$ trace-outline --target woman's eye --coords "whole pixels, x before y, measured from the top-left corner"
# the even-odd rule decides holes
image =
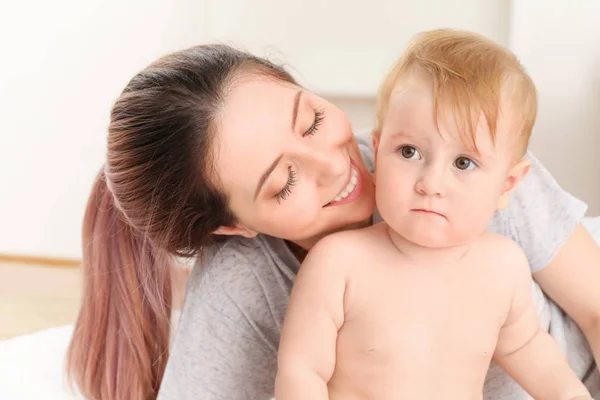
[[[325,117],[325,113],[324,109],[316,109],[314,112],[314,119],[312,124],[309,128],[302,136],[304,137],[314,135],[321,125]]]
[[[465,171],[474,169],[477,167],[476,163],[472,160],[466,157],[459,157],[454,161],[454,165],[457,169]]]
[[[288,178],[286,183],[282,189],[275,195],[275,197],[278,203],[288,198],[292,191],[292,187],[297,183],[297,174],[295,170],[294,171],[291,166],[288,169]]]
[[[421,156],[419,152],[415,147],[406,145],[408,146],[403,146],[400,148],[400,152],[403,158],[407,159],[420,160]]]

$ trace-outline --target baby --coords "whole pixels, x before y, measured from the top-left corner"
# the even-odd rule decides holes
[[[589,393],[567,364],[556,343],[540,326],[532,300],[530,269],[523,251],[511,240],[485,230],[495,211],[506,207],[512,192],[528,171],[530,162],[524,157],[536,115],[536,88],[513,54],[484,38],[468,32],[440,30],[419,35],[384,81],[378,95],[378,123],[374,132],[376,200],[383,221],[365,229],[335,233],[323,239],[308,253],[295,282],[281,336],[275,394],[277,400],[433,399],[480,400],[489,362],[493,359],[535,399],[590,399]]]

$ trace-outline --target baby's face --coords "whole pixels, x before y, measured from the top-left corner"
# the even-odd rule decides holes
[[[381,216],[393,230],[408,240],[425,247],[445,247],[466,243],[481,234],[489,223],[505,191],[510,185],[509,172],[515,163],[506,121],[501,118],[511,118],[506,112],[499,117],[495,145],[483,116],[476,127],[476,143],[479,154],[461,141],[456,121],[450,114],[441,113],[436,125],[433,110],[433,88],[430,80],[420,77],[412,77],[395,89],[390,98],[388,111],[383,122],[382,131],[376,145],[376,202]]]

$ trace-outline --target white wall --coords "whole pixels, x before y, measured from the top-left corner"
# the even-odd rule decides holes
[[[600,2],[596,0],[529,0],[513,2],[510,44],[530,73],[538,87],[540,102],[539,113],[530,147],[549,169],[563,187],[589,204],[589,215],[600,215]]]
[[[279,1],[275,0],[55,0],[0,4],[0,240],[0,252],[62,257],[79,257],[81,219],[92,180],[103,162],[106,130],[110,106],[129,78],[153,59],[167,52],[210,40],[232,41],[261,55],[268,55],[289,65],[302,82],[331,98],[347,110],[357,129],[369,128],[375,90],[384,72],[398,55],[409,37],[421,30],[445,26],[476,30],[507,44],[507,1],[454,0],[374,0],[367,3],[342,0]],[[561,182],[568,181],[572,173],[581,169],[569,165],[570,170],[559,176]],[[561,143],[562,137],[556,133],[548,143]],[[539,153],[545,162],[561,148],[553,153]],[[590,152],[578,137],[582,155]],[[582,193],[591,200],[594,195],[592,190]],[[571,147],[568,154],[572,159],[575,149]]]
[[[25,2],[1,2],[0,11],[0,253],[10,253],[62,257],[78,257],[80,253],[80,227],[85,204],[93,178],[103,162],[106,131],[110,106],[129,78],[139,69],[164,52],[195,43],[203,37],[202,24],[197,24],[197,16],[202,14],[201,3],[193,0],[186,1],[130,0],[125,1],[79,0],[36,0]]]
[[[508,0],[374,0],[368,1],[336,0],[301,0],[293,1],[271,0],[213,0],[208,8],[209,38],[239,44],[259,55],[264,55],[287,62],[297,74],[303,86],[322,94],[334,96],[363,97],[373,96],[383,75],[405,47],[407,40],[419,31],[443,27],[451,27],[473,30],[504,43],[507,39],[507,25]]]

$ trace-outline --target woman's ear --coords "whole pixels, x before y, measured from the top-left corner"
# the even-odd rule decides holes
[[[251,238],[256,237],[258,233],[252,230],[242,226],[238,226],[234,227],[221,227],[212,232],[213,234],[230,236],[242,236],[247,238]]]
[[[530,169],[531,165],[531,161],[527,158],[523,158],[510,170],[505,182],[498,204],[497,209],[500,210],[505,209],[508,205],[510,196],[516,188],[522,179],[526,176]]]

